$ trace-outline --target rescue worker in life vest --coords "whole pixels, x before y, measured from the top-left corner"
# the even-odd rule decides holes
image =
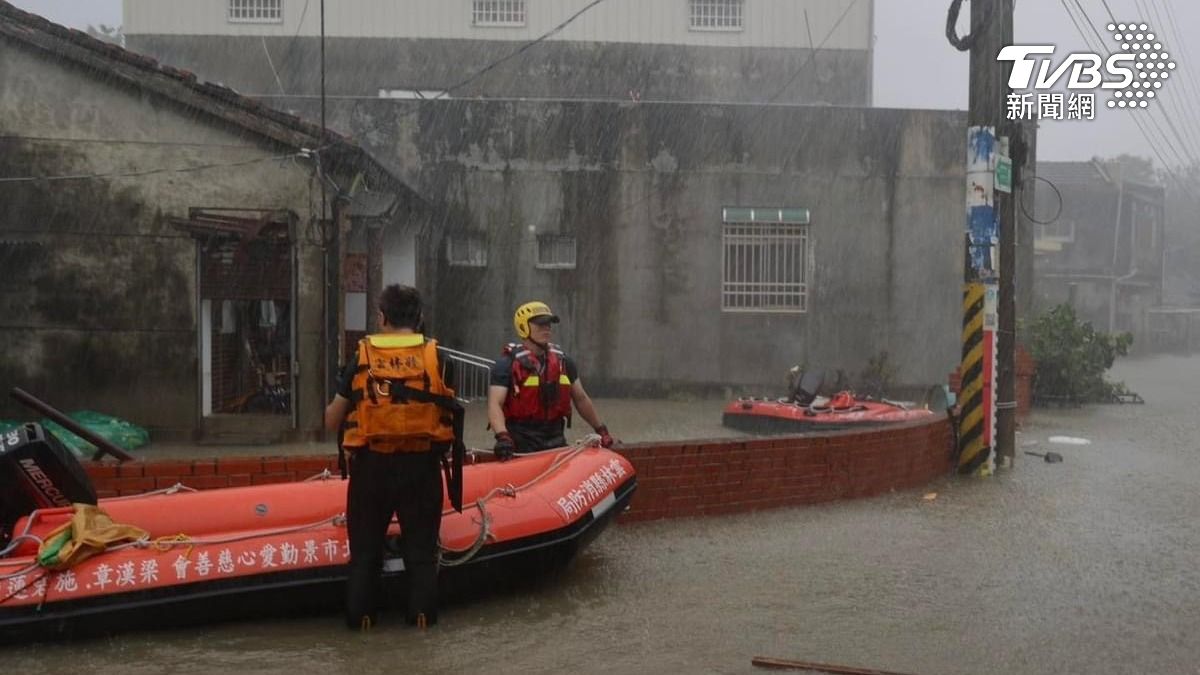
[[[533,301],[522,305],[514,313],[513,324],[520,342],[507,345],[491,370],[488,399],[488,420],[495,434],[494,454],[501,462],[511,458],[514,453],[526,453],[566,446],[564,428],[571,415],[573,403],[580,416],[600,435],[602,447],[612,447],[614,439],[600,419],[591,400],[580,381],[576,363],[551,341],[553,325],[560,320],[544,302]]]
[[[461,445],[461,410],[440,374],[436,342],[421,335],[422,305],[417,289],[391,284],[380,294],[378,319],[383,331],[364,338],[341,374],[337,393],[324,412],[325,429],[345,431],[342,444],[350,454],[347,510],[350,557],[347,588],[346,622],[352,629],[369,629],[376,621],[385,539],[394,513],[402,530],[402,551],[409,591],[405,622],[422,628],[437,622],[438,541],[443,505],[442,464],[447,450],[453,446],[456,453]],[[451,481],[452,503],[456,485]],[[461,482],[457,483],[460,502]]]

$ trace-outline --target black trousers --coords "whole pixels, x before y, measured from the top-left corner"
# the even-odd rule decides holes
[[[562,447],[567,445],[565,437],[565,420],[559,420],[544,422],[524,422],[523,421],[506,421],[507,428],[514,441],[516,447],[515,452],[521,454]]]
[[[347,585],[347,623],[352,628],[360,628],[363,617],[370,617],[374,624],[380,599],[381,571],[387,529],[394,513],[400,523],[402,552],[409,591],[405,620],[415,624],[418,615],[423,613],[431,626],[437,620],[437,549],[443,503],[443,486],[440,461],[442,451],[387,454],[361,450],[353,453],[350,463],[347,504],[348,532],[351,557]]]

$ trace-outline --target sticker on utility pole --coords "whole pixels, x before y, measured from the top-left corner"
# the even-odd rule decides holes
[[[1001,192],[1012,193],[1012,162],[1011,158],[998,154],[996,156],[995,179],[995,189]]]

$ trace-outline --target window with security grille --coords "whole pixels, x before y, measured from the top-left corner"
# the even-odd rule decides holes
[[[487,267],[487,256],[486,243],[483,236],[474,234],[457,234],[450,236],[447,240],[447,260],[451,266],[476,267]]]
[[[739,31],[743,29],[743,16],[744,0],[689,0],[690,28],[694,30],[727,31]]]
[[[526,22],[526,0],[473,0],[473,26],[524,26]]]
[[[282,23],[282,0],[229,0],[228,13],[229,22],[260,23]]]
[[[550,235],[539,235],[537,241],[537,267],[545,269],[574,269],[576,265],[576,239],[574,235],[567,235],[554,234]]]
[[[722,310],[732,312],[780,312],[803,313],[808,311],[808,292],[812,275],[810,227],[807,209],[778,209],[725,208],[722,238]]]

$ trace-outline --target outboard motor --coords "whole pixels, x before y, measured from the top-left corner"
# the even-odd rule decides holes
[[[61,441],[37,423],[27,423],[0,435],[0,549],[10,540],[15,521],[36,509],[69,506],[73,503],[97,504],[97,495],[83,467]]]

